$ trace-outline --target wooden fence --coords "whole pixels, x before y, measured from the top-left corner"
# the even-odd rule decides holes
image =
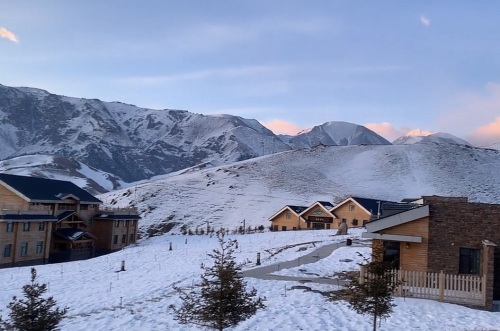
[[[415,271],[399,270],[393,270],[389,272],[394,281],[399,280],[400,284],[396,289],[395,294],[396,296],[417,298],[439,300],[447,302],[479,306],[486,306],[486,295],[485,288],[486,280],[485,276],[465,275],[452,275],[441,272],[437,273]],[[360,275],[360,283],[363,283],[369,276],[366,267],[362,265]]]

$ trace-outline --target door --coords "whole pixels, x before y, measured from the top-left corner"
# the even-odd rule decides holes
[[[500,300],[500,247],[495,247],[494,264],[494,271],[493,290],[493,300]]]
[[[386,241],[383,242],[384,250],[384,255],[383,260],[387,262],[391,262],[393,268],[398,269],[399,269],[400,263],[400,242]]]

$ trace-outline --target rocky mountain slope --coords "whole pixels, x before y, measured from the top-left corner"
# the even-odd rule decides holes
[[[152,227],[171,226],[185,224],[193,229],[198,226],[209,226],[236,228],[246,219],[246,225],[268,225],[267,219],[286,204],[299,205],[309,205],[315,201],[338,201],[348,195],[395,201],[427,195],[468,196],[470,200],[492,203],[500,203],[500,177],[495,175],[500,167],[500,151],[445,143],[438,148],[433,144],[416,144],[412,145],[340,146],[325,146],[284,152],[209,169],[189,169],[141,183],[128,189],[107,193],[99,197],[107,204],[114,206],[137,206],[143,218],[141,224],[143,232]]]
[[[369,145],[390,145],[391,143],[379,135],[363,126],[355,124],[339,121],[332,121],[316,126],[311,129],[305,130],[294,136],[281,136],[281,139],[294,148],[304,148],[313,147],[319,145],[332,146]]]
[[[397,145],[404,144],[427,143],[436,143],[440,144],[445,143],[457,144],[473,146],[468,142],[451,134],[440,132],[433,132],[415,129],[393,141],[393,144]]]
[[[43,169],[30,168],[33,174],[48,176],[51,168],[56,178],[65,167],[68,171],[66,175],[81,178],[79,169],[83,166],[112,176],[104,187],[111,183],[114,189],[120,187],[120,183],[141,180],[202,164],[210,166],[238,161],[279,152],[321,144],[328,145],[376,144],[388,142],[368,129],[351,123],[330,122],[298,135],[285,142],[255,120],[229,115],[200,115],[181,110],[156,110],[142,108],[117,102],[105,102],[94,99],[74,98],[56,95],[43,90],[31,88],[13,88],[0,85],[0,160],[12,159],[20,156],[37,155],[52,156],[52,161],[44,163]],[[0,171],[15,173],[28,171],[16,162],[20,168],[15,169],[10,166],[0,167]]]

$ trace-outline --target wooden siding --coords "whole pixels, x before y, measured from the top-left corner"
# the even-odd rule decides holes
[[[24,210],[28,209],[29,203],[15,193],[6,188],[2,185],[0,185],[0,209]]]
[[[363,210],[360,206],[355,203],[351,201],[347,201],[342,205],[333,210],[333,212],[337,218],[337,221],[334,221],[336,229],[342,220],[342,219],[346,219],[348,227],[360,227],[364,226],[363,221],[369,221],[372,215]],[[355,225],[353,224],[353,220],[357,220],[359,224]],[[355,206],[352,211],[350,206]]]
[[[309,216],[318,217],[332,218],[334,215],[326,210],[324,207],[320,207],[318,204],[311,209],[305,213],[301,215],[303,219],[308,220]],[[337,229],[339,224],[341,224],[334,218],[332,223],[326,223],[325,222],[325,226],[329,224],[331,229]],[[308,224],[306,224],[302,227],[306,228]],[[317,222],[320,223],[324,223],[322,222]]]
[[[273,218],[271,221],[271,226],[273,230],[276,225],[278,227],[278,231],[282,231],[284,225],[285,227],[286,225],[286,230],[293,230],[294,228],[297,230],[302,229],[306,229],[306,223],[302,220],[300,220],[298,215],[289,210],[284,210]],[[290,214],[290,218],[288,219],[286,218],[288,212]]]
[[[428,264],[428,250],[429,228],[429,218],[426,217],[421,219],[396,226],[377,232],[383,234],[390,234],[399,235],[418,236],[423,238],[421,243],[413,243],[400,242],[400,268],[406,270],[427,272]]]
[[[40,231],[38,226],[40,222],[29,222],[30,226],[29,231],[23,231],[23,222],[13,222],[13,232],[6,233],[7,226],[7,222],[0,222],[0,265],[13,265],[21,263],[22,264],[32,260],[40,260],[47,261],[49,257],[49,251],[51,236],[52,223],[44,221],[44,229]],[[10,257],[4,257],[4,250],[6,245],[12,244]],[[26,243],[29,245],[25,256],[21,256],[21,246]],[[37,254],[36,251],[37,244],[39,241],[43,241],[42,252]]]
[[[121,249],[126,246],[136,242],[138,225],[138,220],[127,220],[125,219],[119,220],[119,226],[116,227],[118,220],[107,220],[93,219],[90,231],[93,235],[97,237],[95,244],[96,249],[107,251],[112,251]],[[118,235],[116,245],[114,242],[114,237]],[[125,242],[123,242],[123,235],[125,235]],[[130,239],[132,234],[133,240]]]

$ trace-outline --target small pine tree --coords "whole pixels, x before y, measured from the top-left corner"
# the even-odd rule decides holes
[[[35,282],[37,274],[35,268],[31,268],[31,284],[23,285],[23,295],[25,299],[18,299],[14,296],[12,301],[7,306],[10,310],[9,317],[11,321],[5,321],[0,318],[0,328],[7,330],[34,331],[49,331],[58,330],[58,325],[61,321],[69,308],[66,307],[62,309],[56,307],[56,301],[51,297],[46,299],[41,296],[47,291],[47,284],[40,284]]]
[[[354,310],[359,314],[368,314],[373,316],[373,331],[376,331],[377,320],[389,317],[393,309],[396,305],[392,303],[393,299],[393,294],[396,288],[400,285],[400,281],[394,279],[392,271],[394,267],[392,262],[383,261],[380,250],[376,250],[373,256],[379,257],[370,262],[364,257],[365,262],[364,266],[367,272],[359,277],[352,278],[350,284],[348,285],[349,301],[350,308]]]
[[[176,319],[182,324],[189,323],[207,327],[221,331],[226,328],[233,326],[255,314],[258,309],[264,308],[263,299],[257,296],[256,288],[246,293],[246,284],[240,275],[241,267],[235,261],[233,256],[235,240],[224,241],[223,233],[217,233],[220,247],[209,254],[214,262],[212,266],[202,266],[204,272],[201,276],[201,284],[197,284],[191,291],[185,292],[178,287],[174,287],[178,292],[183,303],[180,308],[173,307]]]

